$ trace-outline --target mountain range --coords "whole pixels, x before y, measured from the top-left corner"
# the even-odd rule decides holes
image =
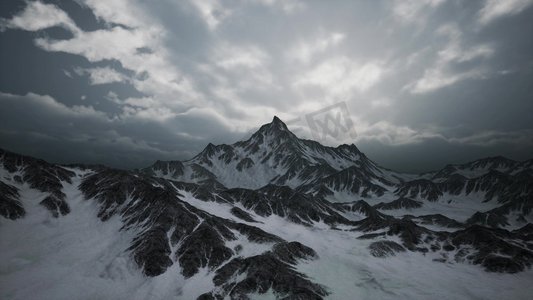
[[[60,165],[0,149],[0,299],[396,299],[402,297],[413,299],[528,299],[533,278],[533,160],[519,162],[502,157],[489,157],[463,164],[450,164],[440,170],[418,174],[407,174],[387,169],[372,161],[353,144],[331,147],[295,136],[279,118],[275,117],[272,122],[264,125],[248,139],[231,144],[209,145],[201,152],[188,161],[158,161],[144,169],[124,170],[84,164]]]

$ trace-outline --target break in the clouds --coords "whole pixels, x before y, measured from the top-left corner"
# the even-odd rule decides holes
[[[387,167],[408,171],[418,171],[440,167],[447,163],[500,154],[516,159],[526,159],[533,151],[533,90],[533,0],[467,1],[437,0],[381,1],[338,1],[333,4],[319,1],[234,0],[230,1],[99,1],[95,0],[51,1],[11,1],[2,4],[0,24],[1,54],[0,102],[1,112],[0,147],[60,162],[82,162],[101,163],[127,168],[144,166],[157,159],[188,159],[208,143],[229,143],[245,138],[255,128],[277,115],[289,123],[289,128],[302,137],[312,138],[305,116],[339,102],[345,102],[357,134],[324,140],[328,144],[355,143],[372,158]]]

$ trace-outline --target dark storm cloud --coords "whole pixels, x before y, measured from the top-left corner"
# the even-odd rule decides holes
[[[187,159],[196,153],[191,152],[191,148],[201,148],[212,140],[220,142],[219,136],[227,132],[215,121],[203,125],[201,118],[190,117],[170,119],[163,123],[139,118],[110,118],[107,114],[97,111],[90,106],[76,106],[68,107],[56,101],[51,96],[43,96],[30,93],[22,96],[0,93],[0,106],[8,108],[0,111],[0,132],[3,146],[9,149],[22,149],[22,153],[38,156],[44,155],[54,161],[69,163],[79,162],[79,156],[83,157],[83,162],[96,163],[106,162],[116,167],[127,168],[142,167],[152,162],[155,157],[162,159]],[[198,137],[198,129],[206,125],[213,130],[206,139]],[[181,128],[183,132],[174,131],[174,128]]]
[[[355,142],[367,155],[387,167],[408,171],[435,169],[447,163],[465,161],[484,156],[501,154],[517,159],[526,159],[533,150],[532,86],[533,76],[533,0],[482,1],[427,0],[409,1],[344,1],[340,2],[256,0],[214,1],[80,1],[4,1],[0,14],[0,64],[1,120],[0,147],[56,161],[103,163],[121,167],[139,167],[157,159],[187,159],[209,143],[232,143],[277,115],[292,123],[288,126],[304,138],[312,137],[304,115],[341,101],[346,103],[358,136],[324,141],[331,145]]]

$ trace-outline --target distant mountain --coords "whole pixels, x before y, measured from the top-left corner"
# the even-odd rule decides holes
[[[305,185],[328,184],[338,184],[350,169],[354,170],[367,186],[371,184],[372,179],[380,186],[391,186],[393,182],[399,182],[402,178],[401,174],[384,169],[369,159],[354,145],[341,145],[335,148],[322,145],[316,141],[301,139],[294,135],[279,118],[275,117],[272,122],[264,125],[247,140],[228,145],[224,144],[218,145],[208,144],[203,151],[190,160],[186,161],[158,161],[153,165],[141,171],[159,177],[197,183],[214,180],[229,188],[240,187],[256,189],[269,184],[284,185],[294,188]]]
[[[189,161],[158,161],[148,168],[132,171],[117,170],[103,166],[75,165],[64,166],[2,150],[0,156],[0,297],[4,299],[285,299],[391,299],[401,297],[416,299],[433,298],[425,291],[438,290],[445,283],[447,298],[528,298],[533,258],[533,161],[518,162],[501,157],[486,158],[460,165],[449,165],[438,171],[419,175],[405,174],[386,169],[373,162],[353,144],[330,147],[296,137],[279,118],[275,117],[272,122],[264,125],[247,140],[228,145],[209,145]],[[483,272],[518,273],[513,277],[498,277],[498,282],[514,288],[495,292],[494,277]],[[469,283],[475,281],[478,288],[471,290]]]

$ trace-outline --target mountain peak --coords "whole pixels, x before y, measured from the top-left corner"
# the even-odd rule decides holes
[[[337,149],[349,151],[357,153],[360,153],[360,151],[355,144],[351,143],[352,144],[342,144],[338,146],[337,145]]]
[[[272,134],[276,136],[280,134],[288,135],[286,134],[293,135],[287,127],[285,123],[280,119],[276,116],[274,116],[272,120],[272,122],[264,124],[256,133],[261,133],[265,135],[272,135]]]
[[[278,145],[284,142],[289,141],[297,141],[298,137],[291,132],[283,121],[276,116],[273,116],[272,122],[262,125],[251,137],[247,142],[255,144],[257,149],[257,145],[263,143],[267,141],[274,141]]]
[[[272,122],[271,121],[270,125],[272,128],[276,128],[282,130],[287,130],[288,132],[288,129],[285,123],[280,119],[276,116],[274,116]]]

